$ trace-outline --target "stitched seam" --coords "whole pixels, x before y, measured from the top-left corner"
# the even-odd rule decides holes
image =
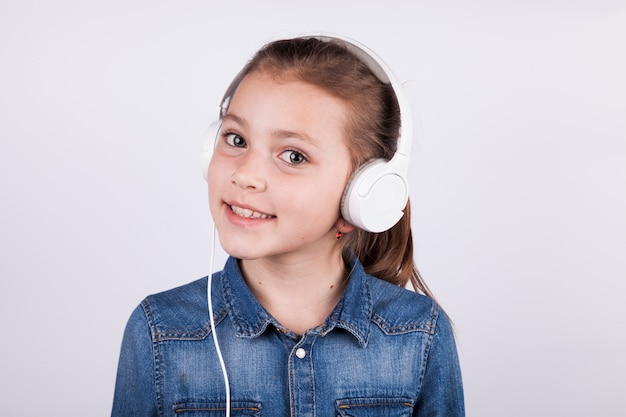
[[[184,408],[176,409],[175,411],[176,413],[198,411],[220,411],[225,410],[225,407],[202,407],[200,408]],[[250,411],[259,412],[260,410],[259,408],[255,407],[232,407],[231,410],[236,411]]]
[[[294,369],[293,361],[294,363],[293,355],[289,355],[288,366],[289,390],[290,416],[295,416],[295,394],[294,373]]]
[[[402,334],[412,332],[425,332],[430,334],[434,334],[434,325],[432,321],[426,322],[423,321],[421,322],[399,326],[390,326],[385,320],[385,319],[378,315],[374,315],[372,318],[372,322],[374,322],[384,333],[389,335],[398,334]]]
[[[369,398],[354,398],[337,400],[336,405],[338,409],[347,409],[361,407],[369,407],[392,406],[403,406],[413,408],[416,402],[410,398],[403,397],[389,398],[383,398],[371,397]]]
[[[310,389],[311,396],[312,412],[313,413],[312,417],[315,417],[316,413],[315,379],[315,374],[313,364],[314,348],[315,342],[318,338],[313,338],[309,349],[310,351],[308,356],[309,356],[308,360],[311,378]]]
[[[163,398],[162,373],[162,367],[161,365],[162,361],[161,354],[156,335],[156,325],[154,315],[147,299],[144,299],[141,305],[148,322],[149,327],[150,327],[152,343],[153,363],[153,370],[155,381],[154,381],[156,389],[155,391],[157,398],[155,398],[159,415],[164,416]]]
[[[435,330],[440,310],[434,302],[433,304],[433,308],[431,311],[431,318],[432,322],[433,332],[429,334],[426,346],[424,348],[422,365],[420,369],[420,375],[417,386],[417,390],[416,395],[420,392],[428,363],[429,355],[435,333],[434,328]]]
[[[340,405],[339,408],[342,409],[348,409],[356,407],[362,407],[383,406],[392,406],[396,405],[400,406],[413,407],[413,404],[406,402],[402,403],[386,402],[383,402],[379,403],[372,403],[358,404]]]
[[[209,323],[201,329],[193,332],[179,331],[175,330],[164,332],[160,332],[154,331],[153,336],[155,342],[159,342],[171,340],[202,340],[208,337],[212,331]],[[216,321],[216,326],[228,316],[225,306],[215,315]]]

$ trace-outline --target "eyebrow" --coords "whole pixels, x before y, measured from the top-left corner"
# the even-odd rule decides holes
[[[293,138],[301,140],[311,145],[316,147],[320,147],[319,143],[308,135],[302,132],[295,131],[283,129],[274,129],[272,133],[274,137],[281,139]],[[238,124],[245,129],[249,128],[247,121],[243,118],[232,113],[228,113],[223,116],[222,121],[232,121]]]
[[[320,146],[319,142],[315,140],[309,136],[301,132],[287,130],[281,129],[276,129],[272,132],[274,136],[280,139],[284,139],[293,138],[297,139],[319,148]]]
[[[248,128],[248,124],[245,119],[231,113],[227,113],[222,117],[222,121],[226,121],[231,120],[243,127],[247,129]]]

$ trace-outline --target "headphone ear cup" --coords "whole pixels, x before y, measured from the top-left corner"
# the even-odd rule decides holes
[[[205,181],[208,181],[208,170],[209,166],[213,153],[216,143],[217,137],[221,127],[221,120],[216,120],[210,124],[204,136],[203,142],[203,146],[201,156],[201,165],[202,173],[204,177]]]
[[[404,177],[394,168],[395,160],[387,161],[381,159],[376,159],[364,165],[354,173],[344,192],[341,207],[343,217],[351,224],[369,232],[378,233],[388,230],[392,227],[402,218],[408,199],[408,186]]]

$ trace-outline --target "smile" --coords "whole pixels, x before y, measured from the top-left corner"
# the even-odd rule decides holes
[[[275,216],[270,215],[263,213],[251,210],[252,209],[242,208],[237,206],[231,205],[230,207],[233,213],[240,217],[246,218],[257,219],[267,219],[275,217]]]

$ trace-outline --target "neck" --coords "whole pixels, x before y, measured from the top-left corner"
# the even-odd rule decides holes
[[[305,259],[270,259],[266,258],[251,260],[242,260],[240,266],[247,284],[257,299],[270,314],[284,326],[298,334],[302,334],[307,330],[321,324],[335,307],[342,295],[347,282],[345,265],[339,249],[328,255]]]

